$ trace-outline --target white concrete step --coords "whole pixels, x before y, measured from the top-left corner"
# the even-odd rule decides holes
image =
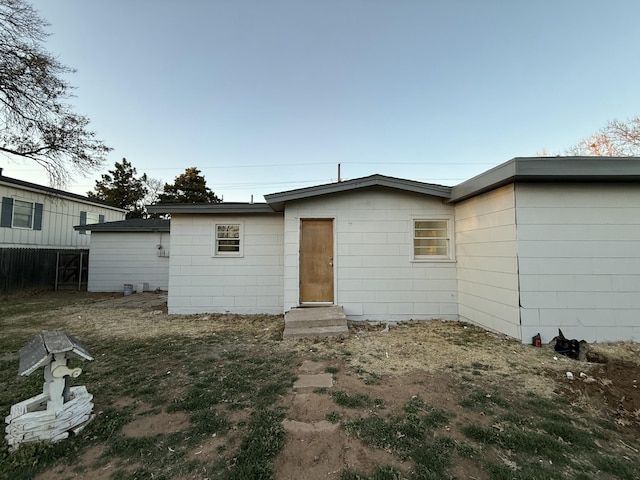
[[[304,307],[290,309],[285,315],[285,327],[283,338],[295,338],[325,336],[335,336],[348,334],[347,321],[343,308],[339,306],[332,305],[330,306]]]
[[[321,337],[327,337],[344,335],[348,335],[348,329],[346,325],[342,326],[315,327],[309,328],[291,328],[285,324],[285,329],[283,333],[283,338],[298,338]]]

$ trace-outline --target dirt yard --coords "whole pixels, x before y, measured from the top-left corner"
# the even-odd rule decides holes
[[[225,415],[226,426],[193,440],[190,433],[181,445],[178,435],[194,425],[194,413],[174,407],[190,398],[192,378],[205,378],[214,360],[248,358],[262,351],[262,364],[288,358],[281,371],[293,377],[302,373],[332,373],[333,385],[329,388],[285,388],[274,403],[284,414],[284,443],[263,478],[294,479],[439,478],[420,473],[419,450],[401,442],[410,437],[410,422],[426,422],[441,413],[441,419],[425,426],[431,439],[447,439],[456,453],[441,478],[479,479],[504,478],[500,472],[513,472],[512,478],[537,478],[534,468],[539,461],[545,478],[637,478],[640,444],[640,345],[633,343],[592,345],[587,363],[557,355],[550,347],[536,348],[495,333],[457,322],[414,322],[397,326],[352,324],[348,338],[281,340],[282,318],[270,316],[166,315],[166,296],[154,293],[130,295],[43,292],[38,294],[8,297],[0,300],[1,366],[17,372],[17,350],[42,329],[62,329],[82,339],[95,358],[78,381],[94,393],[95,411],[99,417],[125,411],[126,417],[108,436],[97,432],[75,451],[77,458],[56,460],[36,478],[227,478],[217,470],[232,471],[235,450],[243,448],[243,438],[253,418],[248,392],[222,399],[207,409]],[[592,446],[585,446],[584,456],[561,467],[554,465],[553,454],[533,447],[532,453],[508,443],[513,437],[489,437],[484,443],[471,435],[469,425],[495,433],[514,432],[525,423],[512,417],[517,413],[529,419],[532,432],[547,431],[544,408],[549,408],[549,416],[557,418],[561,411],[575,415],[566,427],[579,432],[575,440],[568,440],[570,433],[555,436],[577,448],[580,434],[593,435],[594,443],[621,464],[612,467],[604,461],[587,465]],[[109,347],[129,342],[153,362],[132,365],[100,367],[110,358]],[[147,462],[142,452],[147,449],[179,456],[185,467],[155,476],[153,462]],[[0,396],[0,413],[5,417],[12,402],[18,402],[31,387],[10,376],[4,377],[11,390]],[[129,453],[110,444],[117,433],[124,443],[138,441]],[[107,375],[130,379],[120,384],[100,384]],[[366,422],[377,421],[377,437],[366,429]],[[539,405],[533,414],[522,405]],[[230,372],[214,374],[222,382]],[[152,378],[158,387],[143,388]],[[6,454],[0,462],[10,462],[13,454]],[[273,376],[281,375],[274,365]],[[380,434],[389,425],[390,433]]]

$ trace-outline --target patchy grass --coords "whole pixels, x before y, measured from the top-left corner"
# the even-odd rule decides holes
[[[87,385],[94,397],[96,417],[76,438],[54,444],[24,444],[16,453],[10,453],[5,442],[0,447],[0,478],[29,479],[55,465],[70,473],[80,468],[72,463],[95,445],[103,446],[101,454],[83,467],[88,470],[108,466],[114,470],[113,478],[174,478],[207,470],[222,479],[272,478],[272,461],[284,445],[285,435],[281,423],[284,413],[276,404],[292,386],[296,377],[294,357],[268,347],[273,340],[264,339],[258,345],[252,328],[246,333],[238,331],[239,324],[207,336],[173,335],[155,336],[152,341],[106,337],[85,343],[96,361],[81,364],[84,372],[74,383]],[[42,369],[27,378],[17,378],[17,353],[10,360],[6,354],[0,365],[0,415],[7,416],[12,403],[36,395],[42,388]],[[160,413],[186,412],[189,424],[175,432],[162,432],[149,436],[133,437],[123,434],[123,427],[135,419]],[[213,438],[229,445],[219,450],[215,461],[202,463],[189,454]],[[5,352],[15,349],[15,341],[4,336],[0,340],[0,351]],[[42,329],[35,320],[27,328],[30,332],[23,344]],[[231,441],[234,435],[239,437],[238,442]],[[264,324],[273,324],[268,317]]]
[[[366,394],[360,393],[351,394],[338,390],[331,392],[331,397],[336,404],[343,407],[356,409],[361,408],[374,408],[379,409],[384,408],[385,404],[384,400],[377,398],[372,399],[371,397]]]
[[[448,479],[452,478],[604,480],[640,478],[640,444],[633,409],[620,416],[621,397],[612,377],[597,378],[593,384],[609,394],[605,407],[595,403],[579,379],[570,384],[563,373],[583,369],[591,376],[590,366],[563,359],[552,361],[553,353],[532,348],[472,326],[450,322],[403,325],[386,331],[363,331],[344,339],[281,341],[281,317],[222,315],[173,316],[152,315],[143,309],[115,310],[102,305],[109,295],[69,294],[74,303],[59,305],[53,296],[27,295],[0,302],[0,416],[5,417],[13,403],[38,394],[42,387],[42,369],[27,378],[17,378],[17,351],[42,329],[62,328],[82,339],[96,361],[81,363],[83,374],[73,383],[86,385],[94,397],[96,418],[79,436],[54,444],[27,444],[11,454],[4,442],[0,445],[0,479],[91,478],[92,473],[110,471],[110,479],[154,478],[277,479],[277,459],[289,446],[283,424],[299,364],[312,358],[326,362],[324,372],[334,374],[335,387],[312,390],[307,398],[318,396],[325,411],[313,411],[314,421],[322,419],[340,425],[329,441],[357,441],[359,455],[366,449],[377,462],[364,469],[339,457],[329,471],[342,480]],[[640,351],[635,344],[594,347],[611,365],[617,352],[630,363]],[[148,418],[156,430],[130,432],[132,426]],[[152,420],[182,418],[173,430]],[[621,379],[640,378],[628,372],[628,364]],[[403,397],[389,385],[403,386]],[[424,372],[437,372],[436,381]]]

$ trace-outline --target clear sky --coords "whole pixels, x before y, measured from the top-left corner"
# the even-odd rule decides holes
[[[533,156],[544,149],[556,155],[614,119],[624,120],[640,114],[640,0],[253,0],[33,0],[34,6],[51,25],[46,47],[66,65],[76,69],[69,82],[77,87],[73,101],[77,112],[90,117],[92,129],[113,149],[103,170],[88,178],[77,177],[66,190],[83,194],[94,188],[95,180],[125,156],[139,171],[171,183],[187,167],[197,166],[205,176],[209,187],[226,201],[261,201],[264,194],[335,181],[339,162],[344,180],[376,173],[451,186],[517,156]],[[47,184],[46,176],[32,163],[16,163],[0,158],[6,176]]]

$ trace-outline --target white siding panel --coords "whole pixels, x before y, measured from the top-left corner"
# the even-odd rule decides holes
[[[133,284],[135,289],[138,283],[147,282],[151,290],[159,289],[167,290],[168,286],[169,266],[169,258],[158,256],[159,251],[156,245],[162,245],[162,251],[170,251],[170,236],[168,232],[164,233],[156,232],[125,233],[95,232],[91,235],[92,241],[89,259],[89,267],[88,290],[94,292],[110,292],[123,291],[123,284],[128,283]]]
[[[15,185],[0,184],[0,198],[7,197],[28,202],[39,203],[43,205],[42,221],[42,230],[11,228],[0,228],[0,247],[9,248],[41,248],[64,249],[88,248],[91,240],[91,234],[81,234],[72,227],[80,224],[80,211],[86,211],[105,216],[105,221],[115,221],[124,219],[124,213],[111,207],[101,206],[85,201],[63,197],[57,197]]]
[[[436,318],[457,319],[456,262],[412,262],[412,218],[427,218],[438,215],[453,215],[453,207],[445,204],[438,198],[386,189],[367,189],[287,204],[285,215],[286,242],[285,247],[285,263],[296,267],[286,271],[285,310],[298,306],[298,260],[300,220],[306,218],[334,218],[335,284],[335,302],[344,306],[347,317],[354,320],[429,319]]]
[[[523,341],[540,332],[544,341],[550,340],[561,327],[565,336],[591,341],[605,341],[638,339],[640,309],[640,188],[631,184],[526,184],[516,186],[521,288]]]
[[[462,202],[456,205],[456,240],[459,313],[460,319],[472,322],[489,329],[499,331],[520,339],[520,323],[518,307],[518,282],[516,228],[515,223],[515,197],[513,185],[503,187]]]
[[[168,304],[170,313],[223,313],[227,312],[245,314],[260,313],[283,314],[284,276],[284,222],[281,216],[257,216],[219,217],[204,215],[172,215],[172,226],[171,272]],[[214,227],[215,222],[233,223],[238,222],[243,223],[243,257],[213,257]]]

